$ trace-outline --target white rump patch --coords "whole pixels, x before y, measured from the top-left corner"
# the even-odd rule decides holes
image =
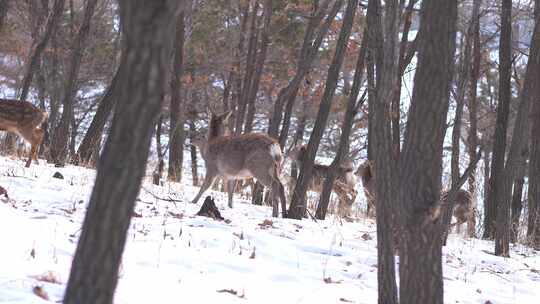
[[[281,159],[282,157],[282,152],[280,147],[279,144],[275,143],[270,146],[270,155],[275,159]]]

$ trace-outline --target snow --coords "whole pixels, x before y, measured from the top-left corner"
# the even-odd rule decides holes
[[[194,215],[200,207],[189,203],[198,188],[183,184],[150,185],[149,177],[144,184],[135,210],[139,217],[133,217],[121,266],[119,283],[114,303],[375,303],[377,295],[375,223],[362,217],[353,222],[343,222],[331,216],[327,221],[271,219],[271,208],[254,206],[240,197],[235,197],[235,209],[227,209],[226,194],[211,192],[228,223]],[[70,266],[95,174],[93,170],[77,167],[56,168],[42,163],[28,168],[23,168],[23,161],[0,157],[0,185],[6,189],[10,199],[0,198],[0,303],[50,303],[35,295],[33,288],[40,285],[52,302],[60,302],[68,279]],[[492,256],[493,243],[475,239],[467,240],[453,233],[444,252],[445,303],[535,303],[540,296],[540,253],[521,245],[512,246],[511,259]],[[60,284],[42,281],[48,274]],[[58,170],[65,179],[52,178]]]

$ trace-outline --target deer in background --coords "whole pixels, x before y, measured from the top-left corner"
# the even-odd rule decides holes
[[[270,189],[273,208],[273,216],[277,216],[279,207],[276,196],[280,198],[283,217],[286,217],[286,199],[283,185],[280,179],[283,158],[281,149],[277,141],[265,134],[257,133],[250,133],[238,135],[229,135],[229,130],[225,127],[232,112],[228,111],[219,115],[212,112],[206,139],[194,141],[194,145],[199,148],[206,167],[205,179],[192,203],[196,203],[207,189],[213,184],[216,178],[220,176],[226,180],[233,180],[255,178],[262,184]],[[232,208],[232,201],[234,189],[234,182],[229,182],[228,190],[228,205]]]
[[[25,166],[29,167],[33,158],[38,163],[37,155],[38,149],[43,140],[44,134],[46,130],[46,124],[48,116],[46,112],[40,109],[29,102],[23,101],[4,99],[0,99],[0,131],[7,131],[19,135],[31,144],[31,152]]]
[[[458,226],[471,220],[475,215],[475,209],[473,197],[469,191],[459,189],[455,201],[451,206],[453,209],[453,216],[458,220],[454,223],[450,224],[450,227]],[[364,189],[364,192],[367,199],[367,213],[368,217],[375,217],[375,181],[373,173],[373,166],[372,162],[368,160],[361,165],[355,174],[361,178]],[[441,204],[444,205],[451,203],[447,201],[447,191],[443,191],[441,194]]]
[[[356,197],[356,191],[354,188],[356,183],[356,179],[353,173],[352,162],[344,162],[339,166],[337,177],[332,187],[332,191],[337,194],[339,199],[338,210],[338,214],[342,217],[349,217],[351,214],[352,206]],[[323,188],[324,182],[330,169],[330,166],[319,164],[314,164],[312,176],[308,184],[308,190],[321,193]],[[307,147],[305,145],[301,145],[294,148],[288,153],[288,157],[295,161],[298,167],[302,167],[302,160],[306,152]],[[295,181],[292,177],[289,182],[289,188],[293,190]]]

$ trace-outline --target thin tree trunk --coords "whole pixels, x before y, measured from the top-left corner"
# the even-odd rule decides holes
[[[512,54],[511,43],[511,17],[512,5],[511,0],[502,0],[501,13],[501,34],[499,50],[499,98],[497,108],[497,117],[494,138],[492,163],[490,181],[490,189],[487,202],[488,204],[485,208],[484,229],[485,227],[483,238],[490,239],[495,236],[495,221],[497,217],[497,197],[502,189],[504,176],[503,177],[506,148],[506,140],[508,124],[509,107],[511,96],[511,58]]]
[[[524,183],[524,176],[520,176],[519,178],[514,181],[514,184],[512,198],[512,223],[510,241],[514,243],[518,241],[519,229],[520,220],[523,206],[522,198]]]
[[[183,150],[185,140],[184,123],[184,118],[182,114],[183,101],[182,100],[182,76],[184,72],[184,57],[183,53],[185,36],[184,12],[180,14],[177,21],[176,28],[172,77],[171,86],[170,123],[169,138],[170,138],[169,153],[168,176],[168,180],[176,182],[180,182],[182,178]]]
[[[472,67],[470,71],[469,97],[468,101],[469,119],[470,124],[467,143],[468,145],[469,159],[473,159],[478,145],[477,125],[478,121],[477,89],[478,85],[478,81],[480,74],[480,62],[481,58],[480,49],[480,12],[481,0],[473,0],[472,21],[472,39],[473,43],[472,60]],[[473,168],[469,180],[469,191],[474,199],[476,196],[476,168]],[[470,237],[474,237],[476,232],[476,216],[472,216],[468,221],[467,226],[467,235]]]
[[[510,256],[509,246],[510,242],[511,220],[511,200],[512,192],[511,187],[517,176],[520,163],[526,161],[528,136],[527,132],[529,129],[529,112],[531,101],[531,92],[535,89],[536,81],[540,67],[540,17],[536,15],[535,26],[531,42],[530,52],[523,87],[521,91],[518,112],[516,117],[507,159],[504,166],[500,181],[495,192],[495,200],[497,208],[495,239],[495,255],[502,256]],[[510,18],[512,4],[510,0],[509,3],[503,2],[503,9],[508,15],[503,19],[509,19],[504,24],[511,21]],[[540,7],[536,7],[535,11],[540,10]]]
[[[19,97],[20,100],[26,100],[32,81],[34,75],[39,68],[39,64],[41,60],[41,56],[46,47],[62,16],[65,0],[56,0],[54,4],[48,19],[43,36],[37,44],[31,53],[28,63],[26,72],[24,77],[22,81],[22,86],[21,93]]]
[[[250,32],[250,36],[248,42],[248,49],[244,77],[242,84],[241,96],[238,101],[237,108],[235,127],[235,134],[240,134],[242,133],[247,106],[247,100],[251,86],[251,84],[255,68],[255,62],[257,47],[258,32],[257,27],[257,16],[259,1],[255,0],[252,11],[251,15]]]
[[[77,91],[77,86],[76,84],[81,63],[87,39],[90,32],[90,22],[98,0],[87,0],[82,23],[72,48],[71,57],[65,83],[63,99],[62,100],[63,110],[60,122],[56,129],[52,144],[50,148],[52,161],[56,164],[64,165],[67,157],[67,146],[69,138],[69,130],[73,116],[73,106]]]
[[[409,0],[407,7],[404,14],[404,19],[403,30],[399,47],[398,68],[398,75],[396,88],[396,92],[392,101],[392,133],[393,151],[396,161],[399,157],[400,145],[400,111],[401,89],[401,79],[403,78],[406,62],[406,55],[407,47],[410,48],[408,39],[410,30],[412,23],[412,17],[414,9],[414,6],[418,0]]]
[[[283,148],[285,146],[288,135],[294,105],[301,81],[307,74],[318,52],[320,46],[330,27],[330,26],[342,5],[342,1],[336,1],[330,12],[324,22],[315,36],[314,42],[305,48],[305,55],[303,55],[301,50],[301,62],[299,62],[296,77],[297,81],[292,80],[291,83],[293,86],[289,92],[291,92],[285,97],[286,102],[282,127],[279,137],[280,146]],[[279,101],[280,95],[279,94],[278,99]],[[305,56],[305,60],[303,56]]]
[[[68,304],[108,304],[113,302],[114,293],[118,280],[118,272],[135,203],[145,171],[152,131],[162,106],[165,77],[170,58],[172,43],[170,38],[173,32],[178,1],[155,0],[150,2],[143,0],[121,0],[120,5],[120,14],[126,39],[126,71],[119,83],[120,97],[111,132],[104,149],[99,165],[95,184],[90,200],[78,245],[75,253],[63,303]]]
[[[197,150],[196,149],[195,145],[193,144],[194,142],[196,132],[196,128],[194,120],[197,118],[194,114],[189,121],[189,131],[190,147],[191,167],[192,179],[194,187],[199,185],[198,176]]]
[[[301,170],[293,194],[288,213],[288,217],[297,219],[301,219],[306,211],[306,205],[305,198],[308,182],[311,178],[312,174],[315,156],[317,150],[328,119],[330,109],[336,88],[340,70],[342,65],[356,10],[358,0],[348,0],[342,25],[336,47],[335,53],[328,71],[325,88],[313,130],[304,157],[303,155]]]
[[[342,124],[341,133],[338,149],[335,157],[330,167],[329,174],[325,179],[316,212],[316,218],[319,219],[324,220],[326,215],[332,190],[333,185],[337,177],[337,173],[340,166],[348,153],[349,147],[349,139],[354,121],[354,119],[365,100],[364,97],[357,102],[360,89],[363,83],[363,72],[365,65],[365,60],[367,49],[367,31],[365,31],[357,60],[353,83],[349,95],[344,119]]]
[[[91,158],[94,151],[93,148],[99,140],[100,142],[104,127],[107,121],[114,109],[118,99],[117,85],[118,81],[122,76],[121,73],[122,63],[121,63],[117,70],[99,104],[91,123],[78,149],[76,159],[75,157],[76,164],[87,164]]]
[[[369,50],[371,59],[374,63],[377,72],[374,81],[373,100],[372,133],[371,141],[374,164],[375,192],[377,235],[378,265],[378,303],[397,303],[397,287],[395,277],[394,247],[396,241],[394,237],[394,226],[395,210],[397,194],[396,185],[397,164],[393,152],[393,145],[391,129],[391,117],[388,117],[396,90],[398,71],[397,61],[398,31],[398,1],[385,1],[385,7],[384,32],[383,26],[381,2],[377,0],[370,0],[368,4]]]
[[[260,82],[263,72],[264,63],[265,63],[268,46],[270,42],[269,29],[272,13],[272,0],[265,0],[263,11],[263,26],[261,36],[260,50],[255,65],[255,69],[250,86],[247,101],[248,106],[245,127],[245,133],[251,132],[253,128],[253,124],[255,113],[255,104]]]
[[[2,32],[5,22],[6,16],[7,18],[7,13],[9,9],[10,5],[10,0],[0,0],[0,32]]]
[[[163,118],[163,114],[160,114],[158,120],[156,124],[156,130],[155,134],[156,142],[156,154],[157,152],[158,161],[153,173],[153,184],[156,185],[160,185],[160,181],[162,177],[163,174],[164,164],[162,146],[161,138]]]
[[[437,211],[440,207],[440,196],[442,169],[442,153],[451,82],[454,70],[453,65],[455,48],[457,0],[422,1],[419,36],[418,61],[409,113],[399,165],[400,169],[399,181],[399,221],[402,234],[399,243],[400,262],[399,266],[400,280],[400,304],[422,303],[443,304],[442,251],[442,234],[444,227],[437,218]]]

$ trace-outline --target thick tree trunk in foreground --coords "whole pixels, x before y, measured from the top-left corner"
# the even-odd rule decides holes
[[[51,157],[52,161],[56,164],[64,165],[67,157],[68,150],[69,130],[73,116],[73,106],[77,91],[77,86],[76,84],[85,47],[90,31],[90,22],[98,0],[87,0],[82,23],[76,38],[72,47],[72,51],[65,83],[63,98],[62,100],[63,110],[60,122],[55,131],[52,144],[50,148]]]
[[[117,110],[113,119],[112,129],[99,162],[96,181],[90,200],[82,231],[72,265],[70,276],[63,304],[109,304],[113,302],[114,291],[117,284],[119,267],[126,240],[126,235],[144,174],[154,125],[160,112],[163,101],[163,85],[171,56],[171,38],[174,27],[178,1],[167,0],[122,0],[120,4],[120,14],[126,39],[126,48],[125,73],[119,81],[119,98]]]
[[[181,110],[183,105],[182,96],[182,83],[181,79],[184,69],[183,65],[184,58],[183,54],[185,35],[184,13],[181,13],[177,21],[175,38],[174,55],[173,68],[171,80],[171,94],[170,117],[170,127],[169,134],[170,142],[169,147],[168,180],[176,182],[180,182],[182,178],[182,168],[185,137],[184,126],[184,118]]]
[[[511,20],[512,0],[502,0],[501,13],[501,34],[499,52],[499,98],[497,108],[496,128],[495,128],[490,181],[490,189],[487,202],[489,204],[485,207],[484,230],[483,238],[492,239],[495,235],[495,221],[497,217],[497,196],[502,192],[505,155],[506,151],[506,138],[507,134],[509,110],[511,95],[511,58],[512,54],[511,43]]]
[[[450,88],[453,72],[455,45],[457,10],[457,0],[422,1],[419,37],[418,62],[415,78],[409,117],[405,133],[403,148],[400,157],[399,200],[400,212],[399,221],[404,234],[399,242],[400,262],[400,303],[405,304],[427,303],[436,304],[443,304],[442,247],[442,239],[443,226],[436,212],[440,207],[440,197],[442,166],[442,152]],[[427,121],[424,117],[431,117]]]
[[[348,0],[342,26],[336,46],[336,50],[331,64],[329,68],[322,99],[312,133],[307,148],[306,153],[303,158],[299,176],[294,191],[290,204],[288,214],[289,218],[301,219],[306,211],[306,203],[305,199],[308,183],[311,178],[312,174],[315,156],[326,125],[339,76],[339,72],[343,61],[358,3],[358,0]]]

